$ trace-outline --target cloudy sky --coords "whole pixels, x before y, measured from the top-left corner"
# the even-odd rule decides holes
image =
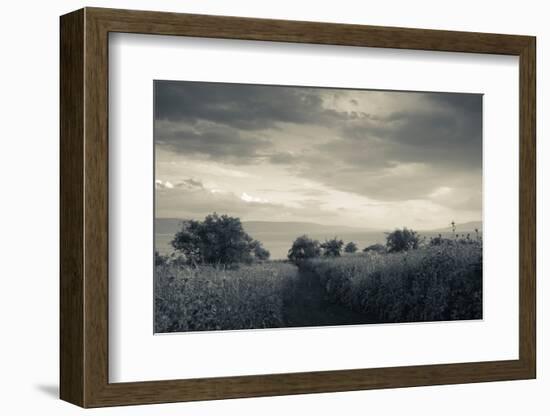
[[[482,95],[472,94],[424,93],[271,86],[215,83],[155,81],[156,216],[162,218],[202,218],[213,211],[238,216],[243,220],[282,221],[305,221],[326,224],[386,229],[404,226],[425,229],[447,226],[451,221],[461,222],[481,220],[482,152]]]

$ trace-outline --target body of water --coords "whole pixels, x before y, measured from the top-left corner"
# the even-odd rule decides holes
[[[265,248],[269,251],[273,260],[282,259],[286,259],[288,251],[297,237],[305,233],[287,232],[278,232],[269,231],[265,232],[256,232],[250,236],[261,242]],[[385,244],[386,240],[386,233],[379,231],[368,231],[364,232],[356,232],[342,233],[335,236],[347,243],[351,241],[356,243],[360,251],[366,247],[373,244]],[[157,233],[155,236],[155,249],[162,254],[169,254],[174,251],[170,244],[175,234],[169,234]],[[427,240],[440,234],[446,238],[453,238],[454,234],[446,232],[441,233],[435,232],[420,232],[421,237],[423,237]],[[334,238],[335,234],[325,233],[314,233],[306,233],[311,238],[318,239],[321,243],[326,239]],[[470,238],[476,238],[475,234],[471,233]]]
[[[263,245],[271,254],[271,259],[286,259],[288,251],[296,237],[304,233],[260,232],[251,236],[260,241]],[[358,246],[360,250],[370,245],[378,243],[385,243],[385,234],[382,232],[360,232],[338,235],[337,237],[344,240],[344,242],[354,241]],[[162,254],[170,254],[173,250],[170,243],[173,238],[173,234],[156,234],[156,249]],[[319,233],[308,233],[308,237],[316,239],[322,242],[326,239],[334,238],[334,235]]]

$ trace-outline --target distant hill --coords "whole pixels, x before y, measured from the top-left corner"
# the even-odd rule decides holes
[[[251,234],[260,233],[277,233],[286,234],[290,233],[313,234],[332,234],[336,235],[354,233],[370,232],[372,229],[341,226],[324,225],[315,223],[305,222],[279,222],[257,221],[244,221],[243,226],[247,232]]]
[[[365,228],[357,228],[353,227],[325,225],[306,222],[281,222],[259,221],[243,221],[242,224],[247,233],[252,235],[260,233],[281,234],[295,233],[308,234],[306,233],[319,234],[317,233],[338,235],[343,234],[368,232],[376,230]],[[179,230],[182,219],[170,218],[155,218],[155,234],[173,234]]]
[[[455,225],[455,229],[457,233],[472,232],[476,229],[478,229],[480,233],[482,230],[482,222],[480,221],[474,221],[470,222],[462,223]],[[450,225],[447,227],[433,230],[429,230],[429,231],[434,232],[445,232],[445,233],[454,231]]]
[[[338,235],[372,232],[381,232],[381,230],[370,228],[361,228],[342,226],[326,225],[307,222],[281,222],[259,221],[243,221],[243,226],[247,233],[252,235],[259,234],[294,234],[298,233],[302,234],[325,235]],[[182,219],[172,218],[155,218],[155,234],[168,234],[173,235],[179,230]],[[482,221],[473,221],[464,223],[456,224],[456,232],[472,232],[477,228],[480,232],[482,229]],[[449,225],[448,227],[428,230],[420,230],[420,232],[426,232],[435,233],[440,232],[445,233],[452,232],[452,227]]]

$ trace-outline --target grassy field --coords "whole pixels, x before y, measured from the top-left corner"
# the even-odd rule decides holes
[[[237,269],[226,269],[222,267],[206,266],[192,267],[175,262],[156,265],[155,274],[155,332],[172,332],[214,330],[226,330],[279,327],[284,326],[283,317],[283,299],[286,292],[291,291],[297,277],[298,270],[294,265],[280,262],[268,262],[249,265],[242,265]]]
[[[156,266],[155,281],[155,333],[173,332],[272,328],[281,327],[461,320],[482,318],[482,240],[470,240],[466,243],[448,240],[447,243],[435,246],[424,245],[417,249],[395,253],[366,253],[346,254],[339,257],[320,257],[301,261],[296,264],[279,261],[268,261],[236,265],[231,268],[208,265],[191,266],[171,257],[162,257]]]
[[[320,258],[309,260],[300,266],[317,278],[332,301],[346,306],[369,317],[371,321],[380,323],[476,319],[482,319],[482,246],[480,242],[473,242],[468,244],[452,243],[438,246],[424,247],[406,252],[381,254],[364,253],[334,258]]]

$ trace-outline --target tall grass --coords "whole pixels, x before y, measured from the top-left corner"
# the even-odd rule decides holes
[[[297,270],[295,266],[280,262],[259,263],[234,269],[227,269],[211,266],[192,267],[174,262],[156,264],[155,275],[155,332],[170,332],[279,327],[283,326],[283,295],[296,280]]]
[[[426,247],[401,253],[379,254],[371,252],[331,259],[314,259],[303,263],[301,267],[317,277],[331,300],[347,306],[370,317],[371,322],[398,322],[478,319],[482,318],[482,245],[480,241],[464,243],[455,241],[447,244]]]

